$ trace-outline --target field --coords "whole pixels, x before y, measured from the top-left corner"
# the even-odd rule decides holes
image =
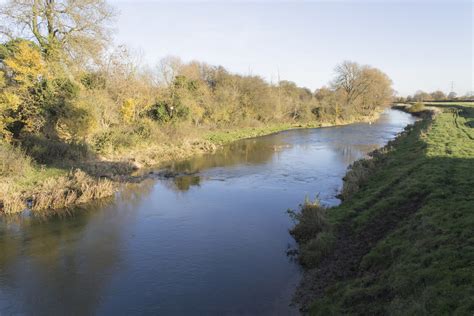
[[[410,128],[383,149],[374,153],[371,159],[358,162],[349,170],[343,192],[344,200],[340,206],[328,209],[308,204],[304,205],[302,214],[314,218],[317,212],[323,219],[325,225],[309,226],[312,221],[300,217],[293,233],[300,243],[300,259],[309,269],[296,296],[304,310],[316,315],[343,314],[374,314],[419,315],[446,314],[473,315],[474,309],[474,184],[474,103],[450,104],[428,104],[442,109],[435,117],[427,117]]]

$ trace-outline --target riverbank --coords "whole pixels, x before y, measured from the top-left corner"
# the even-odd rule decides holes
[[[367,116],[329,122],[307,122],[271,124],[253,127],[234,129],[203,130],[193,131],[192,137],[185,135],[185,131],[164,143],[152,142],[136,145],[128,149],[100,155],[95,153],[82,160],[65,163],[61,161],[45,165],[39,165],[35,163],[22,152],[15,148],[0,148],[3,174],[0,174],[0,213],[11,214],[20,212],[27,207],[33,211],[41,211],[49,209],[58,209],[72,206],[90,201],[94,199],[112,196],[124,183],[142,181],[146,176],[133,176],[136,171],[143,168],[160,167],[171,161],[178,161],[187,159],[194,156],[213,152],[219,147],[241,139],[257,137],[297,128],[312,128],[345,125],[357,122],[365,122],[377,120],[381,110]]]
[[[474,103],[443,106],[435,105],[439,110],[437,116],[423,114],[424,119],[409,127],[396,139],[383,148],[372,153],[370,158],[355,162],[346,174],[342,195],[343,201],[339,206],[328,209],[316,203],[305,203],[300,211],[292,214],[298,222],[292,233],[299,243],[299,260],[307,269],[294,299],[306,313],[317,315],[348,314],[472,314],[474,307],[472,285],[474,281],[472,264],[474,260],[472,228],[474,224],[474,180],[472,176],[474,172]]]

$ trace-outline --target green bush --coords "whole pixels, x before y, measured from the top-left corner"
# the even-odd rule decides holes
[[[86,143],[74,142],[69,143],[58,140],[49,139],[42,137],[30,135],[23,140],[22,145],[28,155],[34,158],[36,162],[43,164],[49,164],[71,162],[77,162],[85,160],[91,156]]]
[[[111,129],[103,131],[94,136],[92,142],[92,146],[95,151],[103,154],[113,152],[113,151],[122,147],[131,147],[134,143],[130,131],[121,128],[119,129]]]
[[[164,123],[164,122],[168,122],[171,118],[171,117],[168,111],[167,106],[165,101],[159,101],[150,107],[147,113],[147,116],[156,121]]]
[[[137,121],[133,125],[115,126],[105,131],[100,132],[93,137],[91,142],[91,146],[94,151],[98,153],[105,154],[112,153],[117,150],[134,148],[141,144],[157,143],[156,142],[164,137],[158,125],[151,120],[143,118]]]

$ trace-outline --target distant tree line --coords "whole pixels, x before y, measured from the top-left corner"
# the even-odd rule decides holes
[[[190,130],[200,128],[226,128],[288,122],[326,121],[331,122],[351,120],[370,115],[391,102],[393,96],[392,83],[388,76],[376,68],[347,61],[335,67],[335,77],[327,86],[314,91],[283,80],[276,83],[269,83],[259,76],[234,74],[222,67],[194,61],[186,63],[175,57],[165,58],[154,68],[140,66],[131,53],[123,46],[113,48],[107,45],[110,33],[108,27],[115,12],[102,0],[10,0],[0,8],[2,40],[0,47],[0,138],[3,142],[36,148],[39,140],[54,140],[66,143],[83,144],[100,153],[119,144],[126,147],[145,139],[158,139],[166,126],[187,126]]]
[[[404,97],[400,97],[396,98],[396,102],[415,102],[438,101],[445,101],[468,100],[474,100],[474,93],[471,92],[459,97],[456,93],[452,91],[447,94],[439,90],[429,93],[421,90],[417,90],[415,94]]]

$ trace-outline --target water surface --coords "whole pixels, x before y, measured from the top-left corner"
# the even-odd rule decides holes
[[[134,314],[183,315],[215,314],[222,315],[289,314],[297,312],[288,305],[301,272],[299,267],[285,252],[296,245],[287,230],[293,225],[285,211],[289,208],[295,209],[306,197],[313,198],[318,194],[323,204],[334,205],[339,202],[335,196],[340,189],[347,166],[370,151],[385,144],[414,119],[407,114],[389,109],[373,124],[354,124],[349,126],[287,131],[267,136],[239,141],[223,148],[216,153],[173,164],[170,168],[191,175],[165,180],[149,179],[139,185],[128,187],[111,201],[96,202],[74,210],[71,215],[47,219],[33,218],[2,218],[0,224],[0,314],[69,315],[129,315]]]

